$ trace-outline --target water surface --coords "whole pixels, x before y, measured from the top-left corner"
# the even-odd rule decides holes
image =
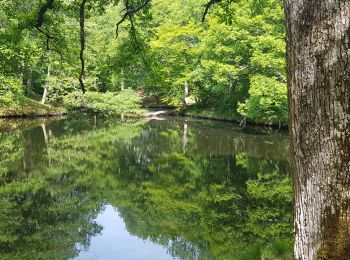
[[[287,161],[288,139],[286,133],[254,128],[241,129],[235,124],[175,118],[164,118],[160,120],[121,122],[86,116],[60,120],[20,121],[0,121],[0,259],[239,259],[290,259],[292,254],[292,193]]]

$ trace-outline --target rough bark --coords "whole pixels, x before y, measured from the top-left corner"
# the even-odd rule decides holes
[[[291,147],[291,164],[295,198],[295,246],[294,250],[296,259],[350,259],[350,227],[349,223],[350,167],[350,28],[350,0],[285,0],[287,36],[289,116]]]
[[[85,61],[84,57],[85,45],[85,8],[87,0],[82,0],[80,6],[80,56],[81,68],[79,77],[79,81],[82,92],[85,93],[85,86],[84,82],[85,78]]]

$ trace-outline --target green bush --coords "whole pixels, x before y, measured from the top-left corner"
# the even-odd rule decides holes
[[[64,77],[50,76],[47,82],[48,91],[47,102],[53,104],[62,104],[64,101],[64,96],[68,95],[68,94],[78,90],[79,88],[79,83],[78,79],[70,77]]]
[[[2,75],[0,75],[0,106],[10,106],[17,107],[19,106],[22,99],[23,99],[24,93],[19,79],[12,77],[6,77]]]
[[[254,75],[251,80],[251,84],[249,92],[250,96],[245,102],[239,104],[238,112],[242,115],[249,119],[254,120],[275,123],[281,123],[285,124],[287,122],[288,114],[287,91],[286,84],[277,80],[277,78],[271,77],[270,78],[262,75]]]
[[[64,97],[64,104],[66,108],[70,110],[85,109],[98,113],[110,116],[115,115],[123,115],[129,117],[134,117],[141,116],[144,112],[141,108],[141,97],[134,91],[130,89],[126,89],[118,93],[108,92],[104,93],[94,92],[86,92],[84,95],[80,92],[74,92]]]

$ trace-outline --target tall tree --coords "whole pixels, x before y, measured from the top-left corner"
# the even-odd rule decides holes
[[[349,206],[350,142],[350,62],[350,40],[349,36],[350,28],[350,0],[285,0],[287,35],[289,113],[291,148],[291,165],[293,176],[295,199],[295,259],[350,259]]]
[[[80,10],[79,8],[80,18],[80,55],[81,69],[79,77],[80,86],[83,93],[85,93],[85,86],[84,82],[85,74],[85,62],[84,58],[85,44],[85,8],[87,0],[82,0],[80,4]]]

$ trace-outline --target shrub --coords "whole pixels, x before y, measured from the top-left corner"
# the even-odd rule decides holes
[[[108,92],[104,93],[94,92],[87,92],[83,94],[80,92],[74,92],[64,97],[64,104],[68,110],[84,109],[110,116],[115,115],[123,115],[129,117],[134,117],[143,115],[143,111],[141,108],[141,97],[134,91],[130,89],[127,89],[118,93]]]
[[[0,75],[0,106],[10,106],[17,107],[19,106],[22,99],[23,99],[24,93],[19,79],[12,77],[6,77],[2,75]]]
[[[250,97],[243,103],[239,104],[238,112],[249,119],[260,121],[276,123],[286,123],[287,121],[288,114],[287,91],[286,84],[278,81],[276,78],[271,78],[261,75],[254,75],[251,80],[251,86],[249,91]]]
[[[47,83],[48,89],[48,94],[47,99],[48,103],[55,104],[62,104],[63,102],[64,96],[68,95],[68,94],[78,90],[79,88],[79,83],[77,79],[76,78],[68,77],[62,77],[50,76]]]

